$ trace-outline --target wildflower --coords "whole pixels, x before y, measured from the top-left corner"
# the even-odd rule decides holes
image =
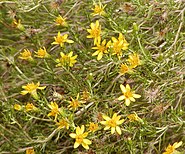
[[[37,108],[31,103],[27,103],[26,107],[25,105],[26,111],[26,112],[33,111],[33,110],[37,110]]]
[[[38,99],[39,98],[37,93],[37,89],[38,89],[42,90],[46,88],[46,86],[42,87],[38,87],[40,86],[40,82],[39,82],[36,84],[35,85],[32,81],[32,83],[29,83],[25,86],[23,86],[21,87],[26,90],[21,91],[22,96],[23,95],[27,95],[25,94],[29,93],[36,99]]]
[[[89,145],[93,143],[88,139],[85,138],[88,136],[88,132],[84,132],[85,128],[83,124],[80,129],[79,125],[76,129],[76,134],[74,133],[69,134],[71,138],[75,138],[76,140],[74,144],[74,148],[76,148],[81,144],[85,149],[89,149]]]
[[[70,43],[74,43],[74,41],[73,40],[69,40],[67,39],[68,35],[68,34],[61,35],[59,31],[57,37],[54,37],[55,41],[51,44],[58,44],[62,47],[63,47],[65,42]]]
[[[45,47],[42,48],[44,49],[40,48],[37,52],[34,53],[36,53],[35,57],[42,58],[48,58],[50,56],[47,52]]]
[[[136,53],[134,53],[130,55],[129,56],[128,62],[130,63],[130,68],[134,68],[138,66],[139,65],[141,65],[141,60],[140,62],[139,55]]]
[[[98,15],[102,16],[100,15],[105,15],[106,14],[104,10],[104,9],[106,6],[107,5],[103,6],[101,2],[98,3],[100,4],[94,4],[94,8],[91,10],[95,11],[91,14],[94,16]]]
[[[32,54],[30,50],[26,49],[24,49],[24,52],[21,52],[19,58],[22,59],[30,61],[33,61]]]
[[[79,98],[79,94],[78,92],[76,99],[73,99],[71,96],[71,101],[69,101],[70,105],[68,106],[70,109],[71,111],[71,109],[75,110],[80,106],[82,102],[78,100]]]
[[[123,33],[119,33],[119,36],[117,40],[115,37],[112,37],[112,42],[113,40],[112,47],[113,51],[112,55],[115,55],[116,54],[119,59],[122,57],[122,50],[127,50],[128,48],[129,43],[128,45],[128,43],[122,34]]]
[[[58,129],[60,129],[64,128],[69,129],[69,123],[66,121],[68,120],[62,119],[58,122],[56,122],[56,124],[58,127]]]
[[[98,124],[96,123],[90,122],[88,130],[91,132],[94,132],[98,130]]]
[[[107,129],[111,128],[111,134],[114,134],[116,130],[116,132],[120,135],[121,135],[121,130],[119,126],[117,125],[121,125],[124,121],[124,119],[120,120],[121,116],[117,116],[117,113],[114,113],[111,119],[110,117],[109,117],[105,115],[101,116],[107,121],[101,121],[100,123],[106,126],[104,129],[105,130],[109,130]]]
[[[174,150],[182,145],[182,141],[178,142],[176,142],[172,145],[169,144],[167,148],[166,147],[165,152],[162,153],[164,154],[175,154],[175,151],[177,150]]]
[[[22,109],[21,105],[17,104],[14,104],[14,108],[15,110],[20,111]]]
[[[96,23],[91,23],[90,25],[91,29],[87,29],[87,31],[91,34],[86,37],[88,38],[94,38],[94,45],[100,42],[101,38],[100,36],[101,34],[101,25],[100,25],[98,20],[96,20]]]
[[[86,88],[82,93],[82,100],[87,101],[91,98],[90,94],[87,90]]]
[[[47,115],[50,116],[54,116],[56,121],[57,116],[59,113],[59,109],[57,104],[55,103],[57,102],[52,102],[50,103],[52,104],[48,105],[51,110],[51,112]]]
[[[126,86],[126,87],[121,84],[120,87],[123,94],[123,95],[118,98],[118,100],[124,100],[125,98],[125,102],[126,106],[129,106],[131,101],[135,102],[135,98],[139,98],[142,96],[138,94],[133,93],[135,92],[134,91],[132,92],[130,87],[128,83]]]
[[[56,25],[61,26],[59,25],[66,27],[67,27],[67,25],[66,18],[64,18],[59,15],[56,19],[56,21],[55,19]]]
[[[59,63],[55,66],[66,66],[73,67],[73,66],[77,61],[76,62],[77,55],[73,56],[73,52],[72,51],[67,55],[66,55],[62,52],[60,52],[61,58],[57,59],[56,58],[56,62]]]
[[[13,23],[12,21],[13,28],[14,27],[22,31],[26,30],[25,29],[23,25],[21,24],[21,20],[19,19],[13,19]]]
[[[121,64],[120,71],[118,72],[122,75],[124,75],[124,74],[132,72],[132,71],[127,64]]]
[[[143,120],[137,115],[138,114],[134,112],[134,114],[130,114],[127,116],[130,122],[139,121],[137,122],[142,122],[143,124]]]
[[[26,154],[35,154],[34,149],[32,148],[28,149],[26,149]]]
[[[96,44],[96,47],[91,48],[96,50],[98,50],[91,55],[94,56],[98,55],[97,58],[97,60],[100,60],[102,57],[104,53],[108,53],[108,47],[110,46],[111,42],[110,40],[106,45],[106,40],[104,39],[101,44],[99,43]]]

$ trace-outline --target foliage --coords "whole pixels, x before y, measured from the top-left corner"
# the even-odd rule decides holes
[[[126,2],[119,0],[95,1],[83,0],[16,0],[10,1],[0,0],[0,7],[0,123],[0,154],[11,153],[48,153],[52,154],[69,153],[109,153],[152,154],[185,152],[185,126],[185,66],[185,46],[184,19],[185,5],[184,0],[167,0],[163,1],[133,0]]]

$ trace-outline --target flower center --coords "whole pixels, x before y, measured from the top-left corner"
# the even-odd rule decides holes
[[[125,73],[129,70],[127,66],[126,65],[122,65],[120,71],[121,73]]]
[[[61,24],[65,23],[64,22],[64,20],[60,18],[57,18],[56,21],[56,23]]]
[[[116,127],[116,121],[113,119],[112,119],[108,121],[108,125],[111,127]]]
[[[60,61],[63,66],[64,64],[64,66],[69,64],[70,62],[70,57],[66,55],[62,56],[64,57],[61,57]]]
[[[74,108],[77,108],[79,105],[79,101],[77,100],[75,100],[71,102],[71,106]]]
[[[102,8],[98,6],[95,6],[94,12],[96,13],[100,13],[104,10],[102,9],[100,9]]]
[[[31,92],[37,89],[37,86],[33,84],[28,84],[26,88],[27,90],[27,91]]]
[[[99,46],[99,48],[100,52],[104,52],[106,49],[106,47],[104,46]]]
[[[56,42],[60,43],[65,42],[63,38],[64,37],[57,37],[56,40]]]
[[[81,143],[83,142],[83,138],[82,134],[78,135],[76,137],[76,142],[80,144]]]
[[[92,36],[96,37],[95,38],[99,36],[100,34],[100,30],[98,29],[93,29],[92,32]]]
[[[30,57],[31,55],[31,53],[29,52],[23,52],[22,55],[24,57]]]
[[[53,108],[52,111],[51,111],[53,115],[54,115],[58,114],[59,110],[58,112],[58,108]]]
[[[36,53],[40,56],[45,56],[46,54],[45,50],[38,50],[38,53]]]
[[[132,97],[132,92],[128,91],[124,93],[124,95],[127,99],[128,98]]]

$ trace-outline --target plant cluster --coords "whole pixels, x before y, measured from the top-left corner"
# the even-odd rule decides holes
[[[184,139],[184,115],[183,96],[184,92],[183,61],[185,51],[181,46],[184,34],[176,34],[176,42],[170,46],[170,40],[164,40],[174,36],[161,36],[166,34],[156,33],[156,40],[150,36],[152,31],[148,28],[145,32],[145,23],[153,25],[151,18],[158,16],[153,10],[163,7],[163,3],[155,2],[134,1],[130,3],[117,0],[90,2],[68,0],[70,1],[31,1],[27,4],[23,1],[8,2],[4,1],[0,2],[1,15],[0,19],[4,26],[11,27],[6,32],[0,47],[1,59],[4,65],[0,68],[2,72],[1,90],[2,95],[0,115],[2,118],[0,126],[2,142],[0,142],[0,153],[24,153],[29,154],[44,153],[152,153],[174,154],[183,152]],[[179,16],[184,15],[183,2],[168,2],[164,3],[172,8],[173,4],[180,10]],[[147,8],[148,12],[146,20],[137,21],[143,14],[135,14],[136,8],[140,11]],[[9,38],[10,30],[16,33]],[[165,41],[168,47],[160,47]],[[169,26],[163,13],[164,23]],[[10,45],[4,40],[8,40],[14,44]],[[181,24],[177,32],[180,33],[182,26]],[[178,50],[177,54],[170,50]],[[173,138],[168,133],[174,133]],[[85,11],[87,7],[91,11]],[[42,14],[44,19],[38,16]],[[160,36],[162,42],[158,41]],[[175,58],[171,63],[171,58]],[[14,11],[17,7],[18,12]]]

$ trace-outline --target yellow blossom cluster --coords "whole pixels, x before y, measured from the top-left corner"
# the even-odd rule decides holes
[[[127,50],[129,45],[122,33],[119,33],[119,37],[118,38],[112,37],[112,40],[109,40],[106,44],[106,39],[104,39],[101,43],[102,38],[101,37],[102,32],[101,30],[101,26],[98,20],[97,19],[95,23],[91,23],[90,26],[91,29],[87,29],[87,32],[89,32],[89,36],[88,34],[87,38],[93,38],[94,40],[94,45],[96,45],[96,47],[92,47],[92,49],[98,50],[92,54],[92,56],[96,56],[97,54],[97,60],[100,60],[102,58],[103,54],[108,53],[109,51],[113,54],[111,55],[117,55],[117,56],[120,60],[122,56],[122,50]]]
[[[77,62],[76,57],[77,59],[77,55],[73,56],[73,51],[72,51],[67,54],[63,53],[65,52],[60,52],[60,56],[62,56],[54,61],[58,64],[55,66],[61,66],[68,67],[66,66],[72,67]],[[74,43],[74,41],[69,39],[68,40],[68,35],[67,33],[61,34],[60,30],[58,33],[54,38],[55,41],[50,44],[54,45],[58,45],[63,48],[65,47],[64,44],[66,43],[70,43],[68,44]],[[52,57],[47,51],[45,47],[43,46],[44,47],[40,48],[36,51],[34,51],[35,55],[34,55],[35,57],[44,59],[47,58],[52,58]],[[31,51],[28,49],[24,49],[20,54],[19,58],[23,60],[31,61],[35,61],[34,60],[32,56],[32,51]],[[56,25],[58,26],[62,26],[67,27],[68,25],[66,21],[66,19],[59,15],[55,20]],[[19,23],[14,23],[17,24]]]
[[[136,53],[132,53],[134,54],[130,54],[128,60],[127,58],[127,63],[129,64],[123,63],[125,64],[121,64],[119,73],[122,75],[126,74],[127,73],[132,73],[134,68],[135,68],[140,65],[141,65],[141,61],[138,54]]]
[[[33,103],[29,103],[29,102],[24,106],[23,104],[22,106],[18,104],[14,104],[14,109],[18,111],[23,110],[27,112],[32,111],[38,111],[38,109]]]

